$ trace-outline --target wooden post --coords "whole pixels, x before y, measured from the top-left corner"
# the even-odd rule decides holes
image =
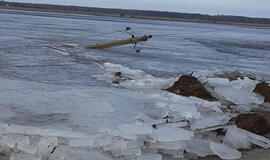
[[[150,35],[143,35],[145,36],[130,38],[125,40],[121,40],[109,42],[100,44],[92,45],[87,46],[86,48],[93,49],[101,49],[113,47],[129,44],[135,44],[139,42],[146,41],[150,38],[152,38],[152,36]]]

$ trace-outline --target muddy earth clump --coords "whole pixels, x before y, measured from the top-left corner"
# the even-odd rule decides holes
[[[221,74],[216,74],[217,77],[222,78],[228,78],[230,81],[237,80],[239,79],[237,78],[244,79],[244,77],[247,77],[253,80],[254,80],[257,78],[253,76],[246,73],[242,73],[238,71],[233,71],[231,72],[225,72]]]
[[[269,133],[270,133],[270,125],[266,118],[262,115],[258,113],[248,113],[250,114],[245,114],[239,115],[235,118],[232,119],[232,121],[234,121],[238,128],[242,128],[243,129],[259,135],[265,135]]]
[[[191,96],[192,96],[207,100],[212,101],[217,100],[209,94],[203,86],[198,80],[197,78],[192,76],[193,75],[182,75],[174,84],[174,85],[166,89],[165,90],[169,92],[177,94],[188,97]]]
[[[258,83],[253,91],[254,92],[259,94],[265,97],[264,103],[265,102],[270,102],[270,87],[268,83],[262,82],[260,83]]]

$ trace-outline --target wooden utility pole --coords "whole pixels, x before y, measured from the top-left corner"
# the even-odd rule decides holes
[[[152,35],[143,35],[145,36],[138,37],[134,37],[124,40],[120,40],[104,43],[100,44],[92,45],[87,46],[86,48],[93,49],[101,49],[113,47],[129,44],[135,44],[135,45],[139,42],[147,41],[150,38],[152,38]]]

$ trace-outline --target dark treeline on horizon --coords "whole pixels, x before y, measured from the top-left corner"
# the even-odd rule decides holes
[[[144,16],[162,18],[173,18],[189,20],[202,20],[216,22],[233,22],[240,23],[261,24],[270,24],[270,19],[268,18],[253,18],[241,16],[218,15],[214,16],[213,15],[199,14],[184,13],[174,12],[159,11],[141,10],[137,10],[117,9],[101,8],[91,7],[69,6],[58,5],[44,4],[19,3],[16,2],[0,2],[0,6],[18,7],[35,9],[54,10],[64,11],[85,12],[101,14],[112,14],[122,16],[129,16],[133,17],[140,16]]]

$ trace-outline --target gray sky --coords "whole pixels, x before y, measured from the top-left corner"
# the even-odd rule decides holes
[[[86,6],[95,7],[114,8],[135,9],[152,10],[173,11],[191,13],[217,14],[234,15],[238,15],[254,17],[265,17],[270,18],[270,0],[5,0],[9,1],[37,3],[43,3],[58,4],[69,5]]]

